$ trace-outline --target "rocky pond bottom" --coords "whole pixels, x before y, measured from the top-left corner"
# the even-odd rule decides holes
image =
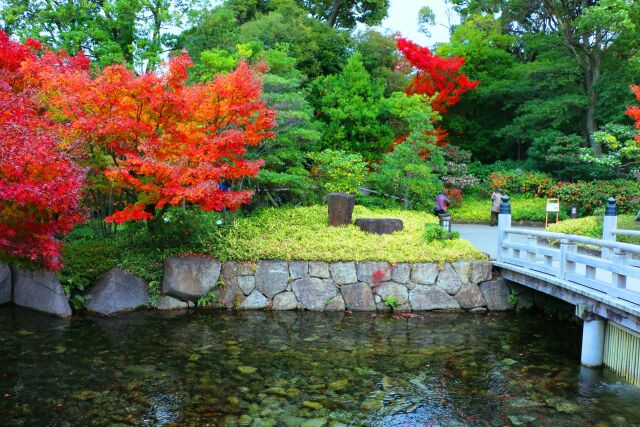
[[[174,313],[140,312],[115,318],[78,317],[60,321],[14,307],[1,307],[0,312],[0,412],[3,425],[134,425],[311,426],[529,425],[611,425],[640,425],[640,391],[607,373],[579,368],[580,325],[519,314],[428,313],[407,319],[394,319],[388,314],[363,313],[265,312],[197,312]]]

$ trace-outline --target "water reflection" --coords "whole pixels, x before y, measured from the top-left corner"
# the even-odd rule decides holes
[[[397,321],[386,315],[294,312],[137,313],[112,319],[78,317],[71,320],[52,319],[9,306],[0,308],[0,412],[3,425],[203,425],[303,426],[525,425],[637,425],[640,421],[640,392],[610,374],[579,367],[580,328],[576,325],[520,315],[429,314]]]

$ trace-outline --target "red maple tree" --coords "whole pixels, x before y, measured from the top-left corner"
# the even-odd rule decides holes
[[[55,270],[61,267],[59,235],[67,233],[84,218],[80,205],[80,195],[83,182],[83,171],[64,153],[58,149],[54,130],[55,124],[45,117],[32,88],[25,86],[25,79],[20,67],[26,61],[39,61],[33,49],[38,50],[42,47],[31,39],[22,44],[11,40],[6,33],[0,31],[0,255],[4,258],[30,261],[36,265]]]
[[[434,97],[431,105],[433,109],[441,114],[445,114],[451,106],[459,101],[462,94],[477,87],[480,81],[472,81],[460,70],[464,63],[464,59],[460,57],[441,57],[433,54],[430,49],[419,45],[399,36],[396,44],[407,62],[415,69],[415,73],[410,84],[406,90],[406,94],[420,94]],[[446,146],[447,130],[436,126],[436,130],[433,135],[437,140],[437,145]]]
[[[635,122],[635,127],[640,131],[640,107],[636,106],[631,106],[627,108],[626,114],[630,116]],[[631,89],[637,100],[640,101],[640,86],[632,85]],[[640,134],[635,136],[636,141],[640,144]]]
[[[263,162],[246,160],[243,156],[249,147],[273,135],[267,131],[275,126],[275,112],[267,107],[261,99],[261,82],[256,73],[244,62],[235,71],[218,77],[209,83],[186,86],[187,70],[193,64],[187,54],[172,58],[163,72],[137,76],[122,65],[108,66],[95,78],[85,71],[58,73],[56,67],[33,63],[28,72],[37,84],[44,88],[52,116],[65,123],[62,135],[66,145],[82,163],[90,168],[98,191],[103,191],[104,183],[99,180],[104,176],[115,189],[118,209],[105,219],[118,223],[153,218],[157,210],[185,202],[197,205],[206,210],[235,209],[251,200],[252,192],[247,190],[231,191],[231,183],[243,177],[256,175]]]

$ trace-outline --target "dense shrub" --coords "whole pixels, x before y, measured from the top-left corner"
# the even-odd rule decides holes
[[[547,174],[540,172],[516,170],[495,171],[488,176],[487,184],[484,191],[489,192],[496,188],[500,187],[504,189],[507,194],[524,194],[539,197],[545,197],[550,189],[556,182]]]
[[[557,224],[553,224],[547,227],[547,231],[561,233],[578,235],[595,238],[602,238],[603,230],[603,216],[588,216],[586,217],[561,221]],[[634,230],[640,229],[640,224],[634,221],[634,215],[621,215],[618,217],[617,228],[621,229]],[[621,242],[640,244],[640,238],[620,235],[616,239]]]
[[[547,197],[558,197],[565,205],[578,204],[580,215],[588,215],[593,213],[600,207],[606,205],[607,198],[612,197],[616,198],[619,213],[636,213],[640,208],[640,200],[637,195],[640,195],[640,183],[634,181],[622,180],[609,181],[580,182],[574,183],[559,182],[554,186],[550,188],[546,194]]]

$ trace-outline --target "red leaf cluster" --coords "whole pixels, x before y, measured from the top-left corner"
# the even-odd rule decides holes
[[[40,45],[30,40],[23,44],[12,41],[4,32],[0,31],[0,253],[6,257],[31,261],[40,266],[55,270],[61,266],[60,255],[61,244],[57,236],[70,232],[75,224],[85,219],[80,207],[80,195],[84,177],[83,171],[64,153],[58,149],[53,123],[44,116],[32,90],[24,87],[25,77],[20,68],[23,61],[39,61],[32,48],[40,49]]]
[[[32,62],[24,67],[34,84],[43,88],[52,117],[64,122],[61,135],[68,149],[97,175],[104,174],[121,191],[136,195],[135,200],[129,200],[122,209],[106,219],[115,222],[150,219],[157,208],[188,202],[207,210],[236,209],[251,200],[252,191],[230,191],[221,183],[230,183],[246,176],[256,176],[263,161],[250,161],[244,158],[248,146],[255,145],[273,135],[267,131],[275,126],[275,113],[260,100],[262,87],[260,79],[246,63],[242,63],[234,72],[220,76],[208,83],[186,86],[187,70],[193,64],[187,54],[171,59],[164,73],[149,73],[138,76],[123,66],[115,65],[106,68],[94,79],[85,68],[61,73],[58,64],[52,61],[46,64]]]
[[[635,127],[640,130],[640,107],[636,106],[632,106],[627,108],[626,114],[633,119],[635,123]],[[637,100],[640,101],[640,86],[632,85],[631,89]],[[640,134],[635,136],[636,141],[640,144]]]
[[[460,70],[464,63],[464,59],[460,57],[445,58],[434,55],[428,48],[420,46],[404,38],[399,37],[397,41],[398,47],[406,59],[416,70],[415,74],[406,92],[410,94],[425,94],[431,96],[436,95],[432,105],[433,109],[441,113],[445,113],[449,107],[457,103],[461,95],[468,91],[476,88],[479,83],[478,81],[472,81]]]

